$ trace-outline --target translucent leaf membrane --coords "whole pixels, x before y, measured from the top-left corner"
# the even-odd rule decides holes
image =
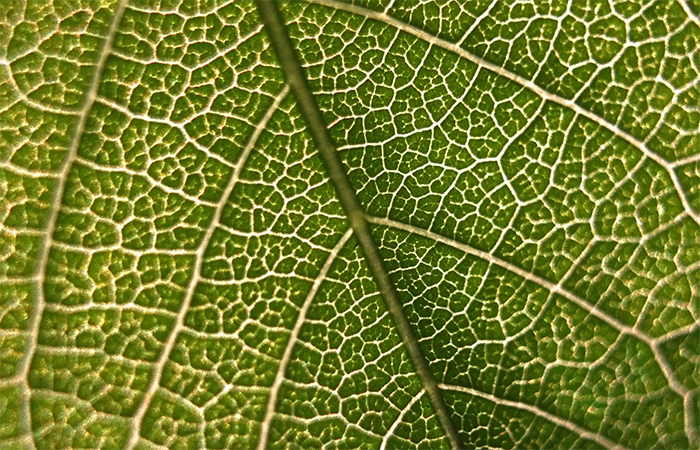
[[[67,1],[9,0],[0,7],[0,448],[209,449],[449,449],[442,425],[393,322],[288,87],[252,0],[161,0]],[[409,321],[466,449],[696,449],[700,426],[700,293],[699,25],[697,1],[553,2],[313,0],[279,3],[291,37]]]
[[[656,445],[663,448],[688,446],[683,430],[683,398],[671,389],[651,349],[636,336],[623,333],[569,300],[498,265],[420,236],[388,228],[379,232],[398,287],[404,294],[406,309],[416,328],[438,380],[457,392],[454,396],[455,415],[468,414],[469,406],[460,407],[461,402],[482,402],[497,410],[513,410],[513,403],[528,412],[533,410],[560,427],[575,430],[580,427],[600,435],[599,442],[609,440],[630,448],[644,448]],[[500,418],[487,435],[500,445],[509,448],[547,448],[551,435],[528,432],[519,437],[518,423],[502,424]],[[469,388],[487,398],[465,401],[459,387]],[[495,431],[499,427],[512,427],[511,443]],[[472,429],[466,428],[464,441],[478,440]],[[567,443],[574,449],[582,444],[568,438],[557,446]],[[462,281],[464,272],[469,274],[469,282]]]
[[[56,225],[45,284],[47,305],[29,378],[37,447],[110,445],[227,446],[240,449],[252,445],[266,389],[270,384],[295,314],[325,255],[342,233],[344,219],[306,140],[299,137],[302,127],[286,101],[258,142],[250,142],[266,113],[282,101],[282,78],[268,49],[252,3],[164,4],[131,2],[121,22],[79,150],[66,181],[66,191]],[[58,409],[81,412],[69,417],[54,417]]]

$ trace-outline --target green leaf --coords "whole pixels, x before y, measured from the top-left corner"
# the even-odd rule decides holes
[[[2,449],[396,449],[698,449],[700,441],[700,7],[698,0],[541,1],[455,0],[301,0],[271,3],[249,0],[6,0],[0,2],[0,443]]]

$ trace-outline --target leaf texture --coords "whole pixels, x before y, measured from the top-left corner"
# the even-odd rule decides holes
[[[401,0],[304,0],[276,3],[316,103],[390,281],[388,295],[321,156],[308,121],[252,0],[5,0],[0,7],[0,448],[200,449],[458,449],[697,449],[700,443],[700,5],[696,0],[617,1]],[[442,400],[436,403],[419,369],[424,360]],[[400,302],[398,320],[389,296]]]

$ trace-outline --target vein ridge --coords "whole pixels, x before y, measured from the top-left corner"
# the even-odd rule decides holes
[[[566,289],[559,283],[554,283],[489,253],[425,229],[406,224],[386,218],[374,217],[368,217],[367,220],[376,224],[399,229],[431,239],[485,260],[499,266],[547,289],[552,293],[559,294],[591,314],[597,317],[623,334],[633,336],[648,345],[666,380],[670,389],[679,395],[684,400],[685,430],[691,442],[697,441],[697,437],[692,425],[693,411],[691,406],[692,392],[678,380],[670,364],[662,352],[659,339],[654,339],[642,331],[624,324],[572,292]]]
[[[255,0],[256,6],[289,85],[328,174],[377,285],[412,362],[452,448],[456,450],[463,448],[457,429],[450,416],[450,412],[445,404],[436,381],[409,322],[373,237],[363,209],[349,180],[334,143],[309,85],[284,21],[275,1],[265,0]]]
[[[505,399],[471,388],[456,385],[440,384],[442,389],[455,391],[465,393],[488,400],[496,404],[515,408],[527,411],[544,418],[557,425],[567,429],[577,434],[583,438],[590,439],[611,450],[626,450],[626,448],[613,442],[597,433],[588,430],[570,421],[563,419],[535,406],[520,402]]]
[[[566,107],[607,129],[639,150],[645,156],[659,164],[668,174],[683,206],[689,216],[700,225],[700,213],[694,210],[674,169],[675,165],[647,147],[645,143],[594,113],[582,107],[573,101],[552,93],[539,86],[533,81],[525,78],[473,54],[453,43],[440,38],[418,28],[403,22],[385,13],[373,11],[362,7],[344,3],[337,0],[304,0],[308,2],[352,13],[387,24],[436,46],[453,53],[512,81],[532,91],[545,99]],[[683,9],[688,15],[688,20],[694,21],[692,13],[686,5]],[[686,4],[680,0],[682,6]]]
[[[695,24],[699,29],[700,27],[700,19],[697,14],[694,13],[687,0],[678,0],[678,2],[681,7],[687,15],[688,16],[688,20]]]
[[[139,440],[141,424],[149,405],[159,386],[163,371],[180,332],[184,326],[184,320],[198,283],[200,279],[200,273],[206,251],[213,235],[220,221],[222,213],[227,201],[238,181],[243,168],[258,139],[269,121],[289,91],[289,86],[285,85],[265,114],[251,135],[221,196],[212,219],[195,254],[195,261],[192,275],[179,310],[172,330],[155,366],[154,373],[147,390],[132,419],[132,425],[125,450],[133,450]]]
[[[423,389],[422,391],[415,395],[403,409],[397,417],[387,432],[383,439],[379,450],[387,450],[387,446],[390,438],[393,436],[396,431],[397,427],[401,424],[405,416],[411,409],[422,397],[425,392]]]
[[[352,228],[349,228],[331,251],[307,295],[301,308],[289,338],[272,385],[270,391],[266,407],[264,419],[261,425],[260,438],[257,446],[257,450],[264,450],[267,446],[271,424],[273,419],[278,396],[284,377],[287,367],[291,359],[293,349],[309,309],[321,284],[326,278],[328,271],[342,249],[352,235]]]
[[[33,448],[37,448],[32,435],[29,383],[28,379],[30,367],[38,345],[39,330],[45,304],[44,284],[52,241],[65,189],[67,178],[78,151],[88,118],[97,97],[102,75],[127,5],[128,0],[119,0],[116,6],[105,38],[101,47],[99,57],[83,99],[81,110],[78,115],[71,139],[56,177],[56,186],[51,197],[45,231],[40,246],[33,278],[35,282],[31,313],[29,318],[28,335],[28,342],[20,365],[19,376],[23,389],[21,404],[22,428]]]

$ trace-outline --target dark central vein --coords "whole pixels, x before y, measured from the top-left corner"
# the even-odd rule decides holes
[[[349,180],[307,80],[275,0],[254,0],[274,49],[277,54],[285,77],[295,98],[310,133],[317,148],[333,185],[381,293],[424,388],[430,399],[441,424],[453,449],[458,450],[462,448],[457,429],[451,419],[449,411],[405,313],[372,235],[362,207]]]

